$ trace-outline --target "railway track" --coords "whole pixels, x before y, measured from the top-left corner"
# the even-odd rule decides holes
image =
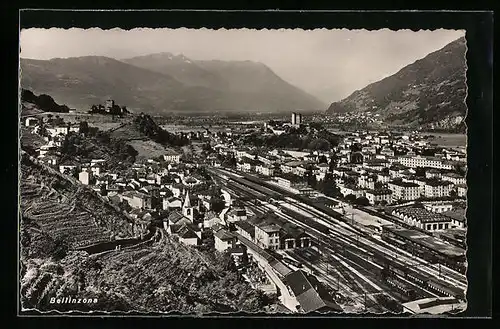
[[[335,240],[329,239],[333,246],[340,247],[353,254],[353,249],[349,247],[349,243],[354,244],[358,246],[363,245],[362,252],[367,252],[376,259],[397,263],[400,267],[423,265],[427,264],[423,262],[415,262],[414,257],[410,259],[402,256],[402,260],[395,257],[401,253],[400,250],[387,244],[381,246],[378,240],[374,243],[371,239],[367,239],[367,235],[359,230],[351,228],[343,221],[338,221],[338,219],[327,215],[313,208],[312,213],[333,225],[334,230],[329,230]],[[266,196],[262,187],[253,183],[247,184],[240,179],[234,181],[230,178],[227,180],[239,185],[239,192],[260,199],[270,199]],[[324,226],[312,220],[307,220],[302,216],[300,226],[312,226],[321,233],[326,234]],[[282,196],[273,191],[270,197],[274,197],[278,200],[283,200]],[[301,216],[295,216],[289,213],[288,220],[296,222],[296,218]],[[312,207],[308,206],[299,205],[304,210],[310,212]],[[354,233],[355,239],[346,234],[346,229],[350,234]],[[436,276],[436,272],[431,269],[430,272]],[[418,284],[413,283],[418,290]],[[336,234],[331,232],[338,230]],[[360,257],[358,252],[355,256]]]

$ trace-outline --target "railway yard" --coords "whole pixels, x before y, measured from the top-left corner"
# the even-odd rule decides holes
[[[466,277],[465,251],[447,242],[441,242],[446,248],[433,249],[436,245],[436,239],[417,231],[401,227],[399,222],[388,224],[388,217],[380,218],[382,234],[374,234],[372,230],[362,225],[354,225],[351,218],[328,207],[323,203],[307,197],[288,192],[255,176],[224,169],[208,167],[208,170],[221,185],[232,194],[239,196],[246,207],[257,215],[272,213],[284,222],[290,222],[302,228],[312,239],[311,247],[291,250],[279,250],[280,254],[287,260],[286,264],[293,269],[300,268],[311,273],[333,290],[343,301],[342,307],[349,312],[366,312],[376,313],[413,311],[401,307],[404,303],[431,298],[453,297],[459,302],[465,302],[467,282]],[[373,217],[377,214],[365,212],[360,208],[355,212]]]

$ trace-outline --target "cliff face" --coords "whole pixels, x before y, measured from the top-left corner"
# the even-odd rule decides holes
[[[385,122],[390,123],[424,127],[439,126],[443,128],[452,128],[460,125],[462,120],[466,115],[467,108],[465,103],[466,93],[466,47],[465,38],[460,38],[441,49],[405,67],[395,74],[355,92],[343,100],[330,105],[326,113],[337,114],[351,112],[370,112],[379,114]]]

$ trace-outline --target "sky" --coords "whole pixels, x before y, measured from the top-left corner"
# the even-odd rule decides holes
[[[97,28],[89,29],[30,29],[22,30],[20,36],[21,57],[35,59],[62,58],[95,55],[120,59],[160,52],[169,52],[176,55],[181,54],[196,60],[249,60],[264,63],[283,79],[328,103],[345,98],[355,91],[395,73],[405,66],[465,35],[463,30],[431,30],[419,31],[403,30],[393,31],[386,29],[373,31],[338,29],[334,30],[320,29],[307,31],[295,29],[279,30],[222,29],[218,30],[200,29],[135,29],[127,31],[119,29],[103,30]]]

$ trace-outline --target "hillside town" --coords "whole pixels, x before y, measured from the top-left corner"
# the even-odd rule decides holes
[[[342,135],[337,144],[310,150],[264,146],[258,147],[245,143],[245,137],[256,133],[265,137],[310,134],[323,130],[318,124],[308,123],[305,115],[293,112],[290,120],[253,123],[242,128],[229,126],[222,132],[207,130],[187,135],[202,145],[203,152],[187,155],[180,149],[169,148],[159,157],[138,159],[125,170],[118,170],[105,158],[90,158],[82,162],[62,156],[61,149],[69,135],[85,134],[86,124],[79,122],[68,123],[58,116],[31,117],[23,118],[25,135],[36,136],[44,141],[33,152],[37,162],[53,168],[101,196],[135,221],[135,236],[145,235],[147,226],[155,221],[169,235],[188,246],[230,254],[239,270],[252,286],[269,294],[279,294],[281,302],[288,311],[341,311],[360,303],[356,298],[347,303],[348,295],[329,291],[331,276],[303,262],[307,254],[324,255],[317,236],[305,222],[313,207],[321,206],[329,211],[319,216],[341,216],[349,219],[349,224],[356,229],[387,241],[401,240],[397,244],[418,246],[418,250],[412,247],[411,252],[427,260],[429,255],[444,265],[460,272],[464,269],[465,212],[466,186],[466,152],[464,147],[445,148],[430,144],[422,134],[361,131]],[[389,280],[389,285],[405,285],[404,292],[409,289],[405,280]],[[290,213],[296,218],[303,217],[304,222],[290,221]],[[408,232],[424,232],[419,239]],[[286,201],[280,201],[273,195],[283,195]],[[444,297],[458,295],[445,292]],[[249,188],[259,184],[251,193]]]

